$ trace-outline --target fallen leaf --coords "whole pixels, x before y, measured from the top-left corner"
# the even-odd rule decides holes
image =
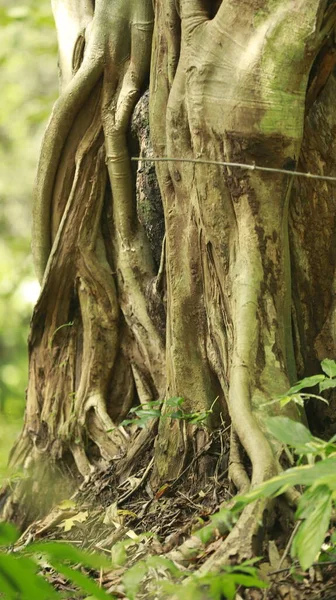
[[[164,484],[164,485],[160,487],[158,491],[156,492],[155,497],[156,499],[160,499],[166,492],[170,487],[169,484]]]
[[[63,511],[76,508],[76,502],[72,500],[68,499],[66,499],[64,500],[58,504],[56,508],[57,508]]]
[[[129,538],[134,540],[138,540],[139,536],[132,530],[128,530],[126,533],[126,534]]]
[[[137,516],[136,513],[133,512],[128,510],[122,509],[118,509],[117,513],[118,515],[126,517],[126,516],[130,516],[134,518],[138,517]]]
[[[111,525],[113,523],[123,524],[122,522],[123,520],[118,518],[118,511],[117,504],[118,503],[114,502],[106,508],[105,513],[104,519],[103,520],[103,524],[107,525]]]
[[[70,531],[76,524],[85,522],[88,517],[88,511],[82,511],[69,518],[62,521],[58,527],[63,529],[66,532]]]
[[[270,540],[268,544],[268,551],[269,561],[271,566],[273,570],[275,570],[279,568],[279,564],[281,560],[281,558],[277,547],[274,541]]]

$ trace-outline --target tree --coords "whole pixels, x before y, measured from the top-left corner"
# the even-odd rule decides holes
[[[333,173],[336,153],[332,133],[336,125],[333,33],[336,20],[335,4],[329,0],[156,1],[146,0],[52,0],[58,36],[61,93],[51,116],[42,146],[35,193],[33,253],[42,288],[33,316],[29,345],[30,367],[24,430],[12,453],[12,464],[33,463],[35,476],[53,461],[87,478],[98,461],[117,461],[116,472],[129,472],[139,453],[156,437],[152,486],[177,478],[195,453],[194,485],[212,475],[212,463],[206,452],[209,431],[182,419],[164,418],[130,438],[119,425],[134,404],[183,396],[185,412],[208,412],[217,397],[209,425],[218,427],[221,417],[232,422],[230,479],[239,492],[280,472],[279,447],[267,433],[264,419],[279,408],[266,402],[287,390],[298,377],[311,372],[321,358],[335,354],[333,283],[335,260],[333,245],[335,211],[332,182],[292,178],[290,170]],[[262,502],[247,508],[218,556],[244,531],[244,548],[248,553],[266,506]],[[279,173],[193,162],[197,159],[248,164],[283,170]],[[144,152],[150,156],[177,160],[135,165],[130,155]],[[162,240],[161,208],[156,178],[161,192],[165,234]],[[11,497],[5,506],[9,515],[15,505]],[[27,484],[18,488],[15,501],[27,490]],[[147,124],[148,80],[150,137]]]

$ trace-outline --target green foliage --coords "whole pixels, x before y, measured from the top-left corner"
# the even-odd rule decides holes
[[[231,530],[237,520],[240,510],[235,510],[224,507],[222,509],[210,517],[210,523],[195,532],[195,535],[205,544],[209,543],[213,538],[216,532],[217,531],[223,534],[226,532]]]
[[[12,524],[4,522],[0,522],[0,547],[9,545],[14,544],[17,540],[19,536],[19,535],[16,529]]]
[[[294,538],[291,553],[293,558],[297,558],[301,566],[304,570],[308,569],[317,558],[329,527],[332,509],[335,508],[336,492],[336,458],[335,454],[310,465],[303,465],[290,469],[258,486],[243,496],[237,496],[231,509],[224,508],[210,518],[210,523],[196,533],[204,543],[208,542],[216,529],[231,529],[243,509],[249,504],[263,498],[277,497],[293,486],[302,486],[306,488],[300,498],[295,517],[302,522]],[[334,557],[336,563],[336,554],[335,549],[329,554]]]
[[[11,546],[18,540],[18,533],[11,524],[1,523],[0,528],[0,591],[4,600],[30,600],[34,597],[38,600],[57,600],[62,597],[39,572],[40,563],[48,565],[63,576],[83,593],[88,594],[85,600],[106,600],[113,597],[98,586],[88,572],[82,571],[82,566],[95,571],[105,569],[120,568],[120,564],[124,564],[124,554],[128,546],[141,543],[148,535],[144,534],[134,539],[123,541],[116,545],[123,550],[123,561],[116,560],[119,550],[112,554],[112,560],[96,552],[92,553],[80,550],[67,543],[57,542],[35,542],[18,552],[7,553],[7,546]],[[258,577],[257,568],[253,565],[258,559],[243,562],[238,566],[226,566],[218,573],[199,574],[177,567],[173,561],[164,556],[147,556],[125,571],[122,580],[127,598],[131,600],[135,600],[144,580],[148,579],[151,586],[162,598],[171,597],[196,599],[204,597],[204,591],[213,600],[219,600],[224,597],[234,600],[238,586],[264,588],[268,585]]]
[[[336,506],[336,434],[328,442],[316,437],[301,423],[285,417],[274,417],[266,419],[266,426],[271,434],[288,448],[292,448],[298,457],[298,466],[289,469],[258,486],[243,496],[238,496],[231,510],[224,508],[210,518],[210,523],[196,533],[204,543],[208,543],[216,529],[231,529],[244,507],[262,498],[276,497],[292,487],[302,486],[304,490],[299,501],[295,517],[301,523],[293,539],[291,551],[292,557],[297,559],[304,570],[308,569],[318,557],[329,527],[331,515]],[[319,385],[320,391],[336,387],[336,362],[326,358],[321,364],[324,374],[303,379],[295,385],[284,395],[276,399],[283,407],[290,401],[300,404],[308,397],[320,397],[303,391],[307,388]],[[329,560],[336,560],[335,539],[327,556]],[[302,464],[304,460],[307,464]]]
[[[305,491],[300,500],[296,514],[296,518],[303,520],[293,540],[291,554],[293,558],[298,558],[300,564],[303,569],[308,569],[315,560],[324,540],[329,526],[332,508],[332,498],[333,492],[329,485],[315,483],[313,486]]]
[[[262,498],[276,497],[292,487],[299,486],[304,490],[300,498],[295,516],[301,523],[293,539],[291,550],[292,557],[298,560],[300,565],[304,570],[308,569],[319,556],[323,560],[336,560],[336,535],[328,552],[319,553],[329,527],[332,512],[336,507],[336,434],[328,442],[316,437],[301,423],[281,416],[268,418],[265,422],[271,435],[285,445],[287,449],[292,448],[298,457],[298,466],[291,468],[259,485],[243,496],[237,496],[233,506],[229,509],[225,507],[209,518],[211,522],[195,533],[205,545],[213,538],[216,531],[222,532],[232,529],[240,514],[247,505]],[[305,389],[319,385],[320,391],[336,387],[336,362],[326,358],[321,364],[324,374],[303,379],[295,385],[284,395],[271,402],[280,402],[283,407],[290,401],[300,404],[308,397],[320,397],[306,392]]]
[[[233,510],[235,514],[239,513],[246,505],[261,498],[278,496],[291,487],[299,485],[306,488],[300,498],[295,518],[302,521],[294,538],[292,546],[292,557],[298,559],[301,566],[304,570],[308,569],[317,558],[329,527],[331,512],[335,505],[336,491],[336,456],[331,456],[312,465],[301,466],[289,469],[282,474],[267,481],[244,496],[237,497]]]
[[[130,409],[130,414],[134,414],[134,417],[123,420],[121,424],[122,426],[135,425],[141,428],[146,427],[152,418],[168,419],[166,418],[183,420],[193,424],[206,424],[206,421],[213,412],[213,406],[217,400],[216,398],[209,410],[190,413],[184,411],[183,408],[184,398],[180,397],[171,397],[164,401],[164,402],[160,400],[148,402]],[[161,411],[164,405],[164,412]]]
[[[258,559],[243,562],[238,566],[224,565],[220,572],[202,574],[198,573],[191,573],[185,570],[181,570],[169,559],[159,556],[150,556],[143,560],[139,561],[124,574],[123,579],[126,594],[129,600],[135,600],[138,592],[143,581],[153,569],[162,572],[168,572],[174,580],[156,578],[156,592],[163,598],[173,596],[177,598],[195,600],[203,600],[205,591],[211,600],[220,600],[224,597],[230,600],[235,598],[237,587],[242,586],[247,588],[251,587],[264,588],[268,587],[267,583],[260,579],[257,573],[257,569],[253,564]]]
[[[335,388],[336,386],[336,361],[329,359],[324,359],[321,363],[321,367],[324,373],[308,377],[301,380],[289,389],[286,393],[281,395],[266,404],[279,403],[282,408],[291,402],[303,407],[304,405],[304,401],[310,398],[315,398],[327,403],[327,400],[320,395],[305,391],[307,388],[311,388],[318,385],[320,394],[325,390]]]
[[[0,589],[4,596],[5,600],[30,600],[34,597],[38,600],[45,600],[60,599],[61,595],[56,592],[49,582],[44,579],[39,573],[39,563],[42,556],[50,566],[81,590],[99,600],[108,600],[112,597],[96,584],[94,580],[81,570],[80,565],[96,570],[104,568],[111,568],[111,562],[104,556],[97,553],[90,553],[77,549],[70,544],[53,542],[39,543],[33,543],[19,553],[8,553],[4,547],[14,543],[18,539],[18,534],[13,526],[2,522],[0,526]]]
[[[312,435],[310,431],[301,423],[290,419],[286,417],[271,417],[266,420],[266,424],[268,429],[273,436],[284,444],[294,448],[296,454],[300,456],[299,462],[304,455],[309,463],[313,463],[317,457],[326,458],[336,452],[336,443],[335,445],[336,436],[333,436],[329,441],[325,441]]]
[[[221,600],[224,596],[229,600],[233,600],[236,596],[237,588],[241,586],[248,588],[252,587],[257,588],[267,588],[269,585],[258,576],[256,567],[252,565],[255,561],[245,561],[237,566],[224,565],[221,571],[217,573],[211,573],[201,574],[197,573],[193,574],[186,579],[183,584],[166,581],[161,582],[161,587],[164,592],[168,593],[170,598],[173,595],[182,600],[203,600],[205,595],[213,600]]]
[[[30,600],[34,598],[38,600],[51,600],[58,597],[56,593],[50,585],[43,578],[38,575],[38,567],[34,560],[24,557],[0,553],[0,589],[4,594],[6,600],[16,600],[19,598],[23,600]]]

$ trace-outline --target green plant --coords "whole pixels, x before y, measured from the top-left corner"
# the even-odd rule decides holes
[[[72,327],[74,325],[74,321],[69,321],[71,322],[65,323],[56,328],[53,333],[49,341],[49,349],[53,348],[52,347],[54,338],[58,332],[64,328],[68,327]]]
[[[336,497],[336,455],[333,454],[313,464],[301,465],[287,470],[283,473],[263,483],[243,496],[238,496],[232,508],[224,508],[210,518],[210,523],[196,533],[205,544],[210,540],[215,530],[223,531],[231,529],[244,507],[251,503],[263,498],[277,497],[293,486],[303,486],[305,489],[300,498],[296,512],[295,517],[301,523],[293,539],[291,550],[292,559],[298,559],[301,567],[305,570],[309,568],[317,558],[329,527],[332,511],[335,507]],[[336,550],[335,541],[333,541],[328,556],[328,560],[336,560]],[[308,454],[311,448],[307,447]]]
[[[217,398],[213,402],[209,410],[190,413],[184,411],[183,408],[184,398],[180,397],[172,397],[164,401],[159,400],[153,401],[133,407],[129,411],[134,417],[123,420],[120,426],[135,425],[141,428],[143,428],[147,426],[150,420],[154,418],[167,419],[167,418],[184,420],[192,424],[205,424],[208,418],[213,412],[213,408]],[[165,412],[162,414],[162,407],[165,406]]]
[[[38,600],[58,600],[62,597],[40,573],[40,563],[48,565],[63,576],[82,592],[88,595],[85,600],[105,600],[114,598],[97,585],[87,572],[82,571],[82,565],[91,570],[118,568],[126,563],[128,546],[140,544],[147,539],[149,534],[143,534],[132,539],[119,542],[113,547],[112,560],[98,553],[89,553],[78,549],[68,543],[60,542],[35,542],[18,552],[11,552],[7,549],[13,547],[18,538],[18,532],[10,523],[0,523],[0,597],[6,600],[30,600],[34,597]],[[131,600],[135,600],[142,583],[147,577],[151,586],[163,597],[175,596],[184,600],[203,598],[205,590],[211,600],[220,600],[224,596],[229,600],[233,600],[238,586],[264,588],[268,585],[259,578],[254,564],[258,559],[244,562],[238,566],[224,566],[220,572],[203,574],[191,572],[185,569],[181,569],[171,560],[164,556],[150,556],[138,561],[124,573],[122,580],[127,598]]]
[[[319,555],[321,560],[336,560],[335,535],[327,553],[319,553],[330,524],[331,513],[336,507],[336,435],[327,441],[314,436],[302,423],[280,416],[268,418],[265,422],[270,433],[285,446],[289,454],[291,448],[297,457],[297,466],[289,469],[258,486],[243,496],[238,496],[232,508],[224,508],[210,518],[210,523],[196,533],[205,544],[213,535],[214,530],[231,529],[244,507],[248,504],[262,498],[279,496],[291,487],[300,486],[304,488],[298,503],[295,517],[300,524],[293,538],[291,549],[291,557],[298,560],[301,567],[305,570],[309,568]],[[319,384],[319,392],[336,387],[336,362],[326,358],[321,364],[324,374],[309,377],[302,380],[272,402],[279,402],[284,407],[289,401],[302,405],[306,399],[312,397],[327,401],[320,396],[304,391],[308,388]]]
[[[224,565],[220,572],[202,574],[198,572],[191,572],[187,569],[182,570],[171,560],[162,556],[149,556],[137,562],[123,574],[123,583],[128,600],[135,600],[141,585],[147,576],[155,590],[155,595],[164,598],[173,596],[182,600],[203,600],[205,590],[210,600],[219,600],[225,597],[229,600],[234,600],[238,586],[264,588],[268,587],[267,583],[259,578],[257,569],[254,564],[258,559],[243,562],[237,566]],[[153,576],[153,571],[160,573],[161,577]]]
[[[306,400],[310,398],[315,398],[324,402],[327,403],[327,400],[320,395],[304,391],[308,388],[312,388],[318,385],[320,394],[327,389],[331,389],[336,387],[336,361],[329,359],[324,359],[321,363],[321,367],[324,373],[307,377],[299,381],[284,394],[278,396],[266,404],[280,403],[281,408],[291,402],[303,407]]]
[[[161,597],[175,597],[182,600],[203,600],[205,591],[211,600],[220,600],[225,597],[229,600],[234,600],[238,586],[242,586],[248,588],[252,587],[263,588],[269,587],[267,583],[259,578],[257,568],[252,564],[259,559],[244,562],[237,566],[224,565],[221,572],[201,574],[197,572],[182,571],[169,559],[159,556],[150,556],[146,560],[140,561],[125,573],[123,581],[128,600],[134,600],[142,582],[151,569],[158,569],[162,572],[168,571],[173,580],[161,579],[156,579],[156,587]]]
[[[68,543],[48,542],[34,543],[19,552],[8,552],[8,547],[14,544],[18,538],[18,533],[12,525],[7,523],[0,523],[0,591],[4,600],[29,600],[33,598],[37,600],[59,600],[61,596],[43,576],[39,574],[40,568],[39,564],[42,556],[54,570],[63,575],[77,587],[84,592],[93,595],[96,600],[111,600],[111,596],[96,584],[93,579],[76,567],[77,564],[96,570],[103,568],[111,568],[111,562],[102,555],[97,553],[92,554],[79,550]]]
[[[257,568],[253,565],[258,559],[245,561],[236,566],[223,565],[221,572],[203,574],[197,573],[190,575],[183,583],[183,585],[174,583],[167,581],[162,582],[161,587],[164,592],[168,593],[170,598],[172,595],[181,600],[203,600],[205,596],[214,600],[221,600],[226,597],[229,600],[234,600],[238,587],[251,588],[267,588],[269,584],[261,579],[258,575]]]

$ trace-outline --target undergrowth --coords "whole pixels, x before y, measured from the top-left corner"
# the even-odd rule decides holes
[[[205,546],[232,528],[244,507],[261,498],[277,497],[290,488],[297,487],[301,493],[295,515],[296,525],[291,540],[290,554],[292,559],[292,565],[289,569],[294,575],[299,568],[305,572],[314,564],[322,565],[336,562],[336,535],[332,534],[326,544],[325,540],[335,511],[336,491],[336,434],[328,442],[316,437],[300,422],[279,416],[267,419],[267,426],[271,434],[282,443],[291,467],[242,496],[237,496],[229,509],[226,505],[195,533]],[[66,542],[34,542],[25,546],[18,543],[19,534],[13,525],[0,522],[0,597],[6,600],[47,600],[80,597],[89,600],[104,600],[116,597],[106,592],[96,579],[98,573],[127,566],[129,546],[141,544],[143,536],[120,541],[113,546],[110,555],[83,551]],[[182,567],[165,555],[149,555],[136,561],[130,568],[125,569],[121,579],[124,592],[128,600],[135,600],[143,584],[155,597],[188,600],[201,600],[206,596],[209,600],[234,599],[238,588],[268,588],[269,582],[260,576],[257,564],[259,559],[244,562],[238,565],[224,565],[219,573],[206,573]],[[284,394],[273,400],[283,406],[290,402],[296,404],[299,411],[307,398],[313,397],[326,401],[320,394],[326,390],[336,387],[336,362],[326,359],[321,364],[324,373],[303,379]],[[144,407],[133,409],[131,417],[122,424],[142,427],[152,418],[161,417],[161,403],[151,403]],[[171,418],[185,419],[190,422],[205,423],[212,409],[206,413],[189,415],[183,412],[183,398],[171,398],[167,403],[166,413]],[[75,587],[79,592],[58,592],[52,584],[50,573],[58,573]],[[319,394],[312,394],[306,390],[319,385]]]

